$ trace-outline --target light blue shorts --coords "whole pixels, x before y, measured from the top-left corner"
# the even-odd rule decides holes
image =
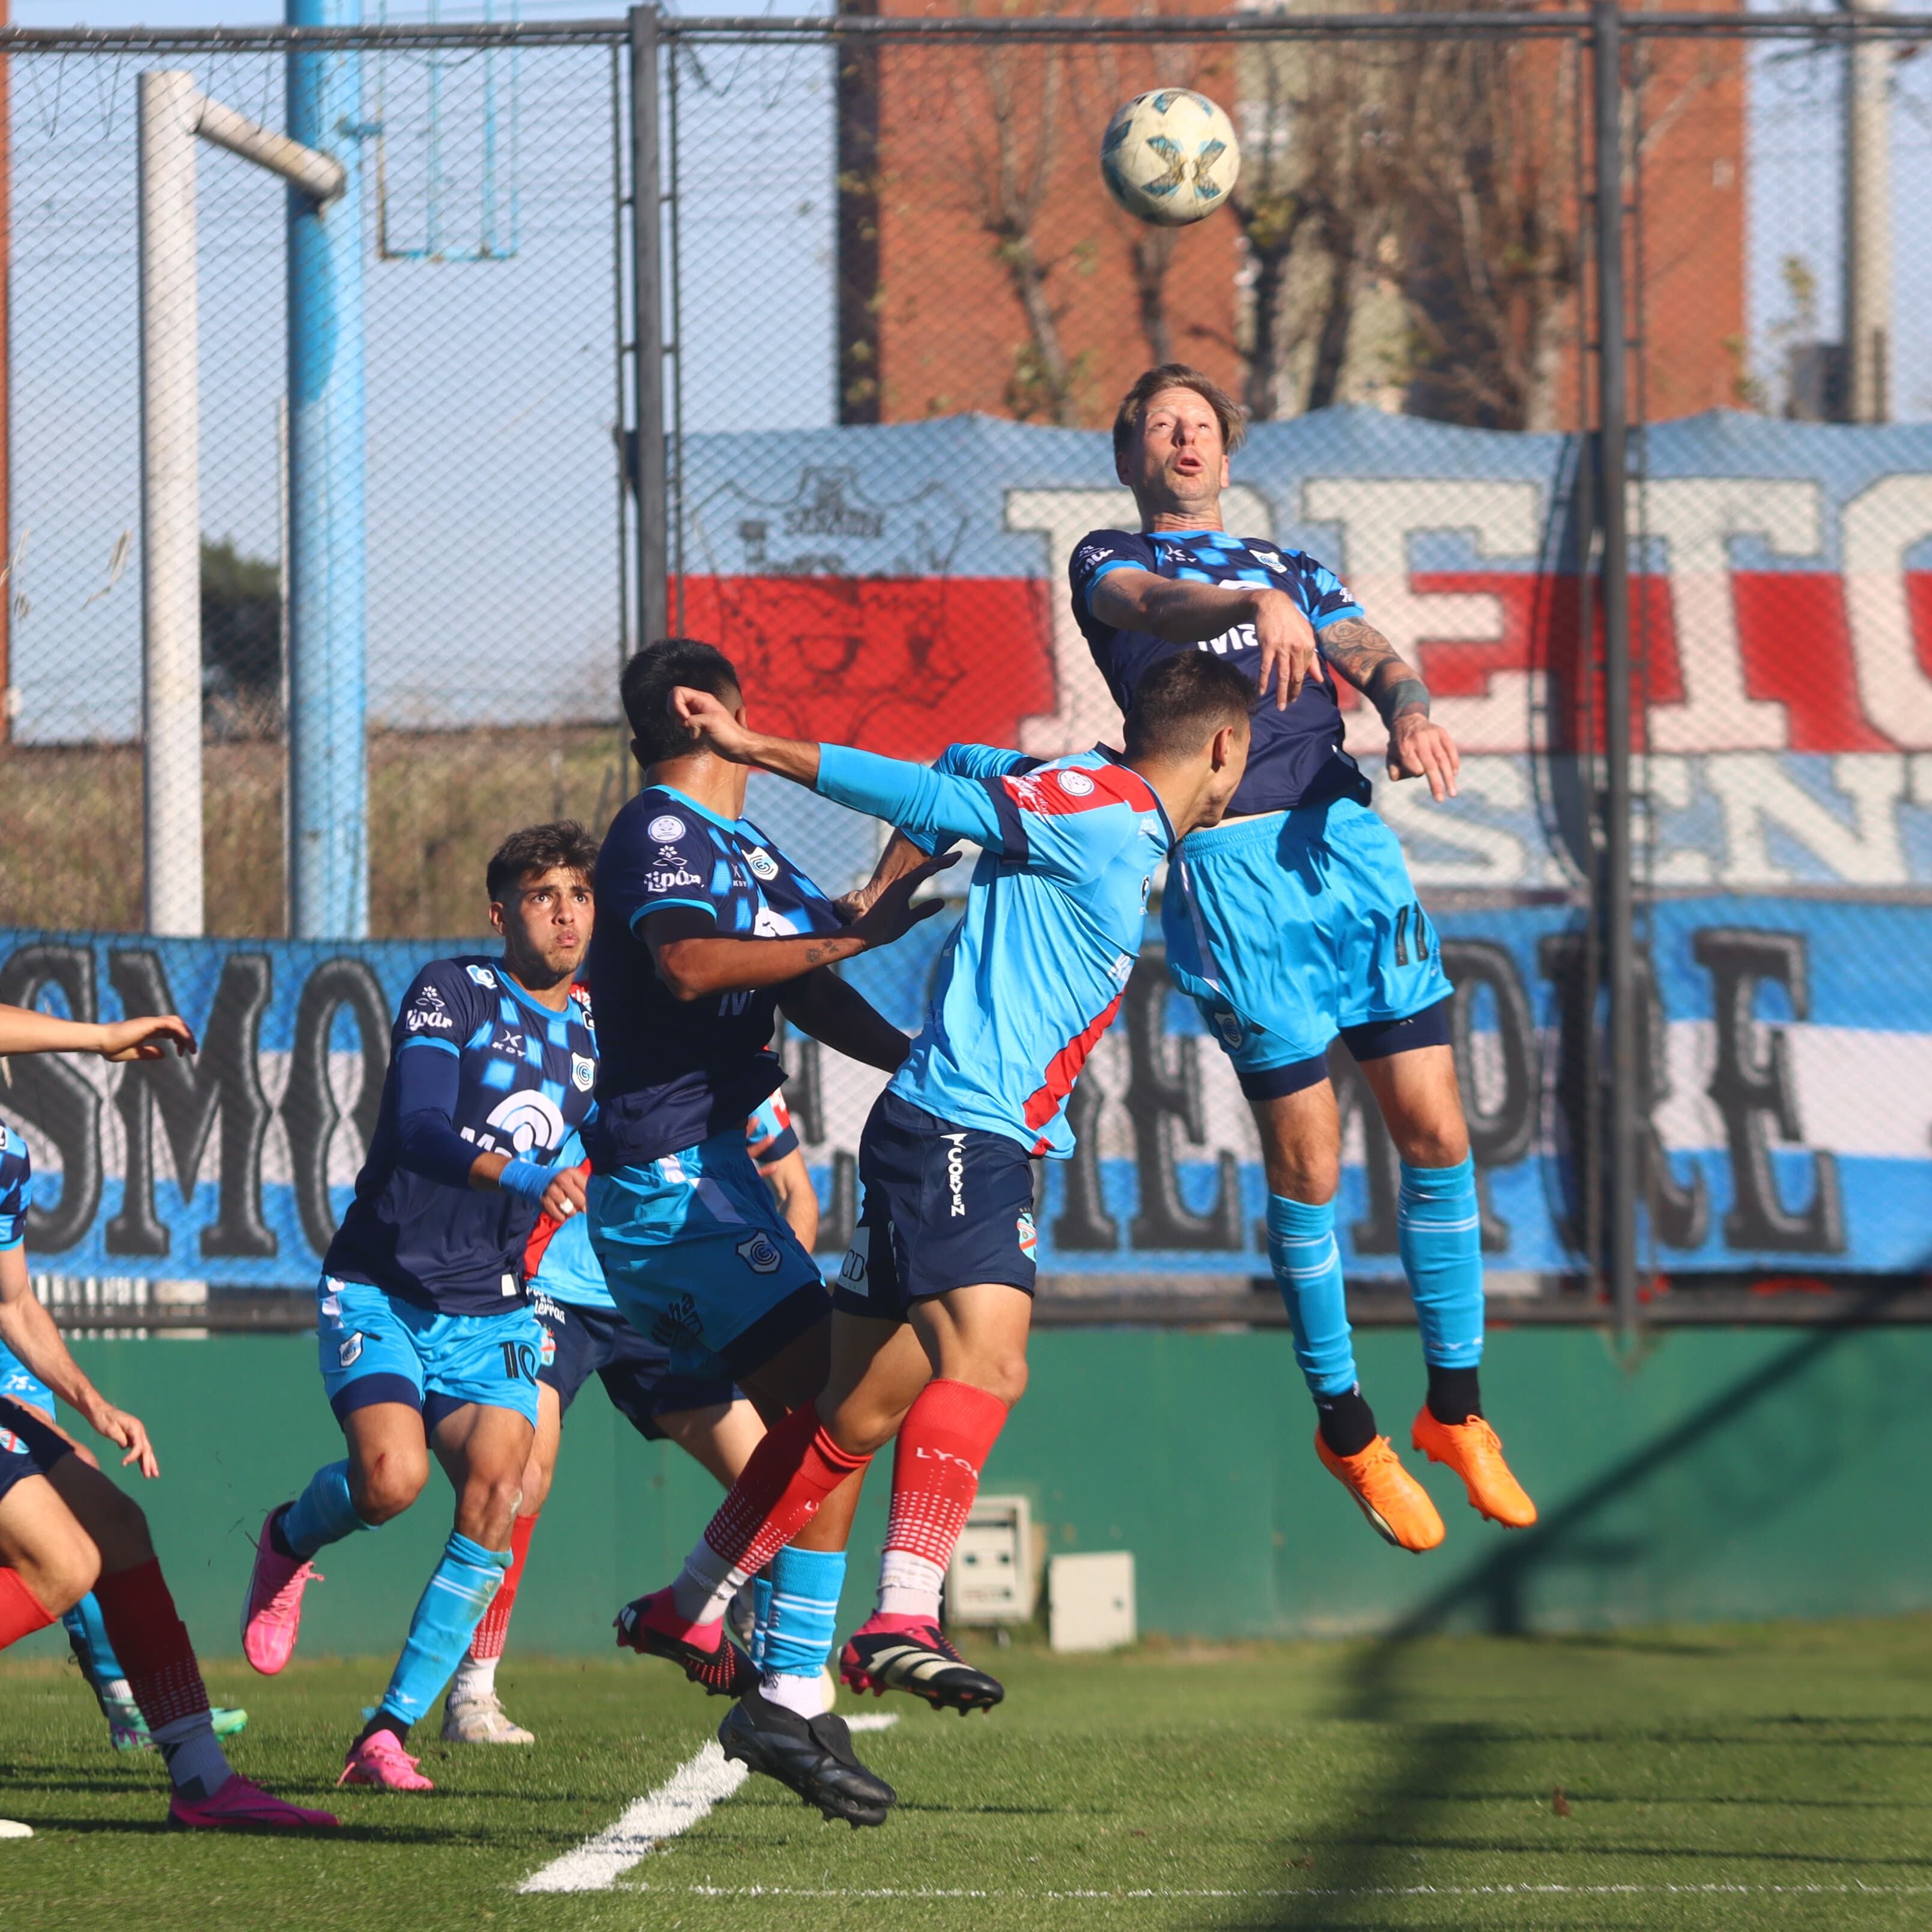
[[[586,1191],[590,1239],[618,1309],[632,1327],[669,1352],[671,1372],[680,1376],[722,1375],[736,1380],[755,1370],[827,1314],[831,1302],[818,1267],[784,1220],[737,1128],[647,1164],[593,1172]]]
[[[3,1345],[0,1345],[0,1397],[38,1409],[51,1418],[56,1412],[56,1400],[50,1388]]]
[[[1447,998],[1454,989],[1441,968],[1438,938],[1417,899],[1396,837],[1372,811],[1350,800],[1337,800],[1196,832],[1181,842],[1195,910],[1171,880],[1162,901],[1162,925],[1171,975],[1196,1003],[1244,1078],[1321,1056],[1344,1030],[1404,1022]]]
[[[319,1364],[332,1409],[339,1420],[356,1409],[394,1401],[418,1407],[430,1430],[456,1408],[470,1404],[512,1410],[535,1425],[538,1412],[537,1381],[543,1334],[532,1308],[523,1304],[499,1316],[442,1315],[387,1294],[377,1287],[323,1276],[318,1288]]]

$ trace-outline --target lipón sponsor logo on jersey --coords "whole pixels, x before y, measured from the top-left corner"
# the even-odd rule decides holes
[[[425,1029],[452,1030],[454,1023],[440,992],[431,985],[422,987],[404,1018],[407,1028],[412,1034]]]
[[[704,883],[701,876],[681,864],[658,866],[645,875],[644,888],[648,892],[663,892],[686,886],[700,886]]]

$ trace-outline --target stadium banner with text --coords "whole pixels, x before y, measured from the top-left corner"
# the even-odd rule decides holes
[[[0,933],[0,999],[88,1019],[178,1010],[201,1035],[198,1058],[124,1066],[46,1057],[6,1063],[0,1114],[28,1139],[37,1177],[27,1240],[35,1268],[64,1276],[204,1280],[215,1286],[302,1288],[311,1285],[374,1126],[396,1003],[423,958],[476,946],[416,942],[308,943]],[[1932,906],[1715,894],[1672,898],[1654,908],[1642,961],[1648,1051],[1638,1078],[1652,1252],[1663,1271],[1923,1271],[1932,1256]],[[1072,1102],[1080,1150],[1071,1161],[1041,1164],[1040,1261],[1073,1292],[1082,1278],[1255,1275],[1266,1268],[1258,1226],[1264,1195],[1253,1128],[1226,1060],[1166,980],[1156,928],[1127,991],[1123,1017],[1091,1058]],[[1557,903],[1439,910],[1435,924],[1457,992],[1454,1034],[1482,1181],[1485,1250],[1497,1274],[1569,1272],[1579,1267],[1582,1208],[1571,1149],[1584,1138],[1589,943],[1576,909]],[[790,1099],[826,1208],[823,1253],[836,1255],[852,1228],[859,1133],[883,1078],[796,1037],[782,1040]],[[1357,1076],[1338,1052],[1334,1064],[1347,1124],[1340,1234],[1352,1274],[1396,1273],[1396,1160]],[[896,1024],[917,1026],[944,920],[851,965],[850,976]]]
[[[1932,427],[1810,425],[1718,411],[1649,428],[1630,508],[1638,578],[1632,597],[1649,876],[1658,886],[1722,890],[1932,886]],[[962,738],[1052,754],[1118,736],[1118,717],[1072,617],[1066,566],[1084,533],[1136,523],[1106,435],[967,416],[906,424],[697,435],[686,439],[674,626],[720,642],[740,664],[765,727],[922,758]],[[1523,891],[1576,886],[1587,873],[1590,782],[1582,757],[1600,743],[1601,692],[1582,670],[1588,586],[1576,574],[1585,449],[1575,436],[1485,431],[1346,406],[1256,426],[1235,458],[1223,517],[1233,531],[1304,548],[1342,574],[1373,623],[1422,669],[1464,756],[1460,797],[1437,809],[1418,786],[1378,787],[1378,804],[1402,836],[1419,886]],[[1348,748],[1372,765],[1386,740],[1376,712],[1345,689]]]

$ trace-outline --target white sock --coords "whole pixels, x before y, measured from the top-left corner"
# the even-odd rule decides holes
[[[941,1591],[944,1573],[940,1564],[908,1551],[888,1547],[882,1553],[877,1606],[878,1613],[921,1617],[937,1623],[940,1616]]]
[[[100,1694],[103,1699],[111,1702],[137,1708],[130,1685],[124,1678],[118,1678],[110,1681],[103,1687]]]
[[[767,1673],[760,1678],[759,1694],[770,1702],[779,1705],[807,1720],[824,1714],[832,1708],[832,1695],[826,1673],[822,1670],[808,1676]]]
[[[476,1698],[488,1698],[494,1695],[499,1657],[479,1658],[466,1653],[451,1683],[448,1696],[451,1701],[459,1702]]]
[[[670,1590],[678,1614],[688,1623],[706,1624],[719,1621],[736,1592],[749,1580],[749,1573],[730,1564],[702,1540],[688,1557]]]
[[[152,1732],[154,1742],[164,1754],[170,1779],[176,1788],[191,1797],[210,1797],[235,1774],[212,1730],[210,1714],[205,1709],[164,1725]]]

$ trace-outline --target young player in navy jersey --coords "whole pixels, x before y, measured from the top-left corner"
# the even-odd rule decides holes
[[[422,1492],[432,1448],[456,1490],[455,1522],[380,1707],[351,1748],[340,1781],[412,1791],[432,1788],[404,1748],[410,1729],[442,1690],[508,1568],[519,1489],[533,1439],[542,1334],[524,1287],[524,1248],[540,1208],[564,1220],[583,1208],[582,1182],[556,1164],[566,1141],[592,1117],[598,1052],[588,1009],[574,988],[592,927],[593,841],[568,820],[514,833],[491,858],[487,878],[490,922],[504,940],[502,956],[439,959],[421,969],[402,998],[376,1130],[350,1208],[326,1255],[319,1292],[320,1367],[350,1455],[319,1470],[300,1498],[269,1513],[261,1533],[244,1618],[244,1648],[254,1668],[272,1674],[288,1663],[298,1633],[302,1597],[322,1547],[402,1514]]]
[[[1455,794],[1458,756],[1450,734],[1431,721],[1427,687],[1372,627],[1336,577],[1306,554],[1222,529],[1220,496],[1243,430],[1239,407],[1198,371],[1167,364],[1142,376],[1122,402],[1113,430],[1118,474],[1135,494],[1142,529],[1094,531],[1076,548],[1070,567],[1073,611],[1112,694],[1124,710],[1150,670],[1179,652],[1214,652],[1258,686],[1252,759],[1226,820],[1190,838],[1182,853],[1193,891],[1162,902],[1169,967],[1232,1060],[1258,1126],[1268,1187],[1268,1249],[1318,1415],[1316,1451],[1385,1539],[1411,1551],[1433,1548],[1444,1532],[1433,1504],[1380,1434],[1358,1382],[1334,1228],[1341,1136],[1325,1054],[1338,1034],[1363,1070],[1402,1160],[1400,1244],[1422,1334],[1429,1390],[1411,1430],[1413,1447],[1456,1472],[1480,1513],[1510,1527],[1532,1524],[1536,1515],[1482,1413],[1478,1372],[1484,1334],[1480,1216],[1448,1028],[1449,981],[1394,837],[1370,809],[1370,783],[1346,751],[1332,673],[1347,679],[1374,703],[1388,728],[1387,772],[1394,780],[1424,778],[1438,801]]]
[[[781,1216],[746,1146],[745,1119],[780,1086],[784,1072],[769,1046],[777,1014],[837,1051],[890,1072],[906,1058],[907,1040],[829,968],[896,938],[940,906],[913,907],[912,895],[940,861],[914,868],[850,924],[744,814],[746,767],[714,754],[672,711],[673,692],[692,687],[742,719],[746,698],[730,660],[697,640],[662,640],[644,647],[625,668],[620,694],[646,786],[615,818],[600,851],[596,881],[601,909],[588,974],[602,1030],[597,1121],[586,1136],[593,1172],[588,1190],[592,1241],[616,1304],[632,1325],[664,1342],[678,1373],[720,1372],[738,1383],[774,1424],[772,1436],[807,1454],[830,1500],[824,1533],[842,1539],[857,1498],[856,1461],[824,1444],[812,1404],[827,1372],[830,1298],[814,1261]],[[670,1658],[710,1688],[734,1682],[742,1666],[715,1623],[693,1640],[628,1610],[619,1618],[620,1643]],[[790,1714],[788,1747],[868,1810],[890,1801],[890,1790],[859,1766],[836,1717]]]
[[[561,1221],[542,1214],[526,1244],[526,1264],[531,1302],[542,1328],[537,1431],[512,1538],[512,1562],[448,1689],[442,1731],[445,1742],[501,1744],[532,1743],[534,1734],[510,1720],[496,1690],[496,1675],[538,1518],[553,1483],[564,1420],[578,1392],[594,1374],[614,1406],[646,1441],[673,1441],[729,1490],[764,1432],[757,1412],[723,1374],[680,1375],[672,1371],[668,1348],[630,1326],[619,1313],[589,1241],[587,1217],[580,1214]],[[746,1147],[799,1242],[809,1252],[816,1238],[819,1207],[782,1096],[773,1094],[746,1123]],[[590,1167],[574,1136],[562,1158],[587,1181]],[[734,1654],[719,1684],[729,1690],[739,1666]]]
[[[781,1779],[824,1810],[860,1825],[883,1822],[891,1798],[872,1802],[788,1745],[788,1718],[812,1708],[844,1573],[844,1536],[826,1534],[826,1465],[861,1469],[883,1443],[898,1435],[882,1608],[848,1646],[842,1668],[855,1688],[901,1688],[962,1711],[998,1702],[1002,1687],[964,1664],[938,1630],[939,1582],[970,1508],[985,1460],[1024,1386],[1034,1273],[1032,1161],[1072,1153],[1065,1106],[1086,1058],[1116,1013],[1141,946],[1151,883],[1178,836],[1217,818],[1241,776],[1249,740],[1250,686],[1226,664],[1192,656],[1162,667],[1147,679],[1128,717],[1126,758],[1101,750],[1045,763],[984,746],[952,746],[932,770],[842,747],[794,742],[753,734],[706,693],[680,692],[680,710],[716,752],[782,775],[898,827],[874,883],[925,870],[921,843],[973,839],[982,847],[964,911],[940,953],[928,1018],[867,1122],[859,1152],[864,1204],[836,1293],[832,1376],[815,1405],[816,1437],[776,1431],[765,1439],[673,1585],[628,1607],[632,1617],[692,1640],[716,1623],[742,1579],[770,1562],[772,1594],[758,1688],[744,1694],[719,1730],[726,1754]]]
[[[261,1790],[234,1772],[221,1748],[194,1650],[155,1557],[143,1513],[51,1419],[55,1392],[151,1480],[160,1467],[140,1419],[107,1403],[79,1367],[32,1289],[23,1245],[31,1195],[31,1158],[19,1132],[0,1126],[0,1357],[13,1366],[0,1402],[0,1650],[88,1603],[140,1723],[140,1737],[164,1754],[172,1788],[170,1822],[195,1828],[298,1828],[335,1826],[332,1815],[298,1808]],[[98,1024],[76,1022],[16,1007],[0,1007],[0,1057],[50,1052],[85,1052],[122,1063],[195,1051],[193,1031],[176,1015]]]

